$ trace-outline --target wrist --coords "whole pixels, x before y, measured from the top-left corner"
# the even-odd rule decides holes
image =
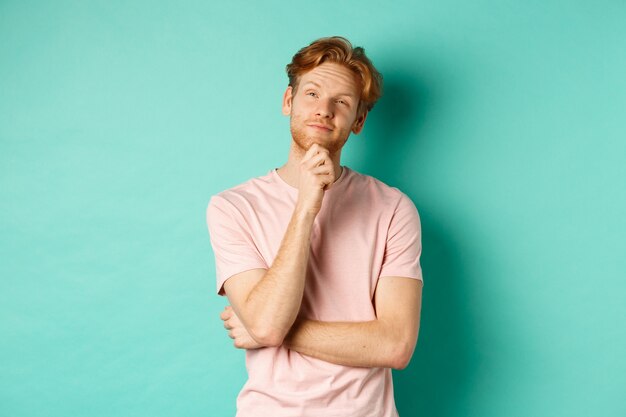
[[[313,223],[316,217],[318,212],[312,209],[308,209],[298,203],[294,211],[293,215],[298,222],[309,223]]]

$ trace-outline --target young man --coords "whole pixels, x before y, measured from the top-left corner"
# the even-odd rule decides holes
[[[298,52],[287,67],[289,83],[283,98],[283,113],[290,116],[291,146],[287,164],[211,197],[207,210],[207,222],[216,260],[218,294],[227,296],[230,303],[220,315],[236,348],[246,349],[246,365],[249,377],[237,399],[237,417],[279,416],[397,416],[393,393],[391,369],[403,369],[408,365],[417,341],[421,305],[422,273],[419,261],[421,253],[421,232],[419,215],[412,201],[401,191],[340,164],[341,150],[351,132],[358,134],[362,129],[367,115],[381,94],[382,78],[360,47],[354,48],[344,37],[321,38]]]

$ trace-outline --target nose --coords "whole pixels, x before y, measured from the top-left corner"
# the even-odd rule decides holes
[[[318,102],[318,106],[316,110],[316,116],[324,118],[332,118],[333,116],[333,110],[332,105],[329,100],[319,100]]]

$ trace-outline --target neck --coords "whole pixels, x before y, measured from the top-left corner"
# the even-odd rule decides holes
[[[288,160],[284,165],[277,169],[277,171],[280,176],[286,183],[295,188],[298,188],[300,171],[300,163],[306,152],[306,151],[297,146],[292,139]],[[341,168],[340,163],[341,149],[334,154],[330,155],[334,168],[335,177],[334,182],[341,176],[343,168]]]

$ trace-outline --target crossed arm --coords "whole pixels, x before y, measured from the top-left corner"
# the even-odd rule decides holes
[[[375,293],[374,300],[377,318],[371,321],[359,322],[326,322],[297,318],[282,342],[284,346],[297,352],[336,364],[359,367],[388,367],[396,369],[403,369],[408,365],[416,345],[419,330],[422,288],[422,281],[412,278],[390,276],[380,278]],[[244,349],[265,348],[268,344],[259,343],[248,331],[232,308],[228,305],[220,316],[236,347]],[[266,270],[258,269],[241,273],[249,281],[255,281],[262,278]],[[228,283],[233,277],[226,281],[225,294],[229,295]]]
[[[373,301],[377,319],[361,322],[323,322],[304,319],[299,314],[304,291],[310,246],[311,231],[316,214],[297,205],[272,265],[268,269],[262,268],[251,269],[234,275],[224,281],[223,288],[232,307],[227,307],[221,315],[224,325],[237,348],[248,349],[281,346],[330,362],[347,366],[404,368],[408,365],[416,344],[419,328],[422,288],[422,280],[398,276],[384,276],[379,278]],[[415,207],[408,198],[401,198],[390,226],[385,255],[391,261],[406,265],[419,258],[419,218]],[[219,198],[215,204],[209,204],[209,226],[212,238],[220,253],[227,254],[222,260],[225,264],[234,263],[233,257],[253,258],[254,254],[241,250],[249,244],[236,221],[228,217],[236,211],[221,207]]]

